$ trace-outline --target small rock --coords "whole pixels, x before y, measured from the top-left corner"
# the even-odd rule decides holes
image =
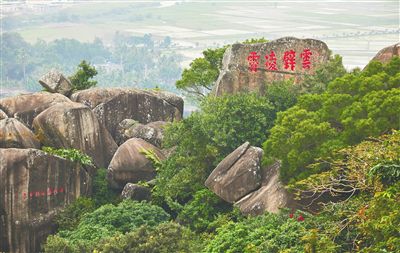
[[[55,70],[52,70],[43,76],[42,76],[39,82],[45,89],[53,93],[59,93],[68,96],[70,95],[73,89],[71,82],[59,72]]]
[[[121,197],[125,199],[130,199],[140,201],[147,200],[148,202],[151,198],[151,190],[147,187],[136,184],[130,183],[129,183],[125,185],[121,194]]]
[[[122,121],[119,125],[117,129],[117,133],[116,140],[119,145],[120,145],[127,140],[131,138],[140,138],[150,143],[159,148],[161,148],[162,142],[164,135],[164,127],[169,123],[161,121],[152,122],[145,125],[131,119],[127,119]]]

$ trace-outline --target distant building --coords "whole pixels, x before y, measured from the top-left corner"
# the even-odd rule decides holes
[[[117,72],[123,71],[123,67],[122,65],[109,62],[107,62],[103,64],[94,64],[94,67],[98,70],[100,70],[106,72],[106,73]]]

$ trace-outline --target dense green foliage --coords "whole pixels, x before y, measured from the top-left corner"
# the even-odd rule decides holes
[[[118,204],[119,198],[108,186],[105,169],[98,169],[94,179],[94,194],[91,199],[79,199],[56,217],[60,228],[57,234],[49,237],[44,248],[46,252],[222,252],[274,252],[278,253],[299,252],[333,252],[400,252],[400,131],[396,131],[400,126],[400,58],[394,58],[387,66],[377,62],[370,63],[363,71],[355,70],[346,74],[340,56],[335,56],[316,70],[316,75],[307,77],[300,85],[294,86],[291,80],[266,85],[265,95],[249,94],[226,95],[221,97],[204,96],[200,105],[200,110],[179,122],[172,123],[166,130],[163,145],[174,152],[163,162],[148,150],[140,150],[156,166],[157,176],[153,183],[141,182],[152,189],[152,204],[127,200]],[[204,187],[204,182],[210,173],[221,160],[247,140],[254,146],[264,145],[266,164],[277,159],[282,161],[281,175],[288,187],[296,197],[300,199],[303,211],[282,209],[279,213],[245,217],[235,208]],[[197,59],[182,77],[181,81],[184,89],[206,89],[212,83],[220,68],[223,51],[218,48],[204,51],[204,57]],[[257,43],[254,39],[247,43]]]
[[[259,146],[267,139],[268,131],[273,125],[277,112],[293,105],[296,100],[297,92],[287,83],[277,83],[271,85],[266,96],[261,96],[254,94],[241,94],[219,97],[209,97],[201,103],[201,111],[193,113],[187,118],[170,126],[167,130],[165,136],[165,145],[169,147],[176,146],[174,154],[164,162],[159,170],[155,191],[155,195],[164,200],[172,200],[183,203],[191,199],[195,192],[203,188],[203,184],[209,174],[223,158],[243,143],[249,141],[252,145]],[[179,209],[179,205],[174,207]]]
[[[97,82],[98,81],[90,80],[91,79],[98,74],[97,70],[92,66],[84,60],[83,59],[78,66],[78,68],[75,73],[71,76],[69,78],[72,84],[73,90],[82,90],[90,88],[96,86]]]
[[[292,180],[304,178],[318,171],[306,167],[316,158],[328,156],[333,150],[357,143],[370,136],[377,136],[390,130],[399,128],[400,89],[400,58],[393,58],[390,64],[384,65],[378,62],[369,64],[363,72],[356,71],[348,74],[329,83],[327,91],[321,94],[308,94],[300,97],[297,104],[283,113],[279,114],[268,140],[264,144],[264,150],[268,157],[267,163],[275,159],[282,160],[281,177],[286,182]]]
[[[227,203],[220,198],[208,189],[204,189],[198,191],[194,194],[193,199],[184,206],[182,210],[179,214],[177,218],[178,222],[182,223],[190,227],[193,231],[200,232],[204,232],[209,228],[209,224],[217,218],[217,215],[231,211],[232,209],[231,205]]]
[[[162,222],[169,220],[169,216],[162,208],[143,202],[139,203],[134,201],[126,200],[115,206],[111,204],[104,205],[92,212],[84,215],[75,230],[61,230],[55,235],[48,238],[45,247],[45,252],[64,252],[62,248],[71,248],[66,252],[90,252],[101,239],[132,231],[143,225],[154,226]]]
[[[345,75],[346,71],[343,65],[342,61],[342,57],[339,55],[334,55],[329,58],[328,62],[319,66],[315,69],[315,73],[312,75],[306,75],[304,79],[299,85],[308,93],[320,93],[324,92],[327,88],[327,84],[336,79]]]
[[[179,252],[186,253],[198,252],[198,248],[196,248],[196,235],[188,229],[173,222],[160,224],[156,227],[144,226],[134,231],[121,236],[112,237],[101,241],[94,252],[109,253],[141,253],[145,252],[160,253]]]
[[[312,216],[309,216],[304,213],[294,213],[291,219],[289,212],[282,212],[279,214],[266,214],[261,216],[248,218],[238,222],[229,222],[218,229],[215,237],[210,240],[205,248],[204,252],[230,252],[234,253],[251,252],[306,252],[305,249],[307,242],[304,238],[309,234],[311,230],[315,225],[312,220]],[[329,241],[325,238],[319,242],[320,245],[316,246],[317,252],[332,252],[326,246]],[[303,221],[300,217],[304,219]]]
[[[91,159],[88,155],[84,154],[79,150],[75,149],[58,149],[50,147],[43,147],[42,150],[50,154],[59,156],[63,158],[68,159],[72,161],[77,162],[83,165],[88,165],[93,166],[93,163]]]

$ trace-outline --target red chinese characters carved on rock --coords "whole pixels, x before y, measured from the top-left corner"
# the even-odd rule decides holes
[[[259,60],[260,56],[259,54],[258,56],[256,52],[250,52],[249,56],[247,58],[249,65],[249,71],[252,72],[256,72],[259,64]]]
[[[269,55],[265,55],[266,63],[265,63],[267,71],[268,70],[278,70],[277,67],[277,62],[276,64],[277,59],[274,51],[271,50]]]
[[[58,188],[47,188],[47,192],[46,190],[30,192],[29,193],[28,195],[26,192],[23,192],[22,195],[23,200],[27,200],[29,194],[29,198],[31,199],[34,197],[42,197],[56,195],[59,193],[64,193],[64,188],[62,187]]]
[[[300,56],[302,59],[302,65],[303,69],[310,69],[311,65],[311,61],[310,61],[312,53],[310,50],[311,49],[304,49],[302,53],[301,52]]]
[[[289,69],[293,71],[295,69],[296,59],[296,52],[293,50],[288,51],[284,52],[283,63],[284,61],[284,67],[285,69]]]
[[[289,50],[284,52],[283,58],[282,60],[284,69],[294,71],[296,66],[296,52],[293,50]],[[277,64],[277,58],[275,52],[272,50],[264,56],[265,60],[265,69],[269,71],[278,71]],[[248,68],[250,72],[257,72],[259,64],[260,55],[253,51],[248,55],[247,59],[249,66]],[[311,59],[312,53],[310,49],[306,48],[301,52],[300,57],[302,60],[302,68],[307,70],[311,69]]]

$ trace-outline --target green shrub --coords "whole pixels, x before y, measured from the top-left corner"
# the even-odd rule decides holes
[[[81,248],[86,249],[82,252],[90,252],[101,239],[133,231],[143,225],[154,226],[158,224],[169,220],[169,216],[164,210],[159,207],[151,205],[145,202],[138,202],[126,200],[115,206],[111,204],[104,205],[94,211],[83,216],[78,226],[73,230],[63,230],[58,232],[56,236],[50,237],[48,239],[45,246],[46,252],[55,252],[54,250],[64,247],[68,247],[72,249]]]
[[[223,200],[208,189],[203,189],[195,192],[193,199],[184,206],[182,210],[178,215],[177,220],[181,223],[188,226],[193,230],[197,232],[204,232],[209,226],[209,224],[215,220],[219,214],[225,213],[231,211],[232,209],[231,205]]]
[[[78,198],[78,199],[68,206],[56,216],[55,220],[57,225],[58,225],[58,230],[72,230],[76,228],[84,214],[91,212],[95,210],[95,205],[93,200],[89,198],[83,197]]]
[[[144,226],[133,232],[128,233],[124,235],[108,238],[105,240],[101,241],[97,247],[95,247],[99,250],[94,252],[109,253],[141,253],[146,252],[159,253],[180,252],[184,253],[199,252],[198,243],[195,234],[188,229],[174,222],[167,222],[154,227]]]
[[[294,213],[292,219],[289,213],[286,211],[279,214],[266,214],[256,217],[250,217],[238,222],[230,222],[217,229],[217,234],[207,244],[203,252],[219,252],[223,253],[228,252],[236,253],[251,252],[303,252],[307,252],[305,249],[309,242],[308,238],[312,228],[316,228],[313,222],[313,216],[301,212]],[[320,252],[333,252],[334,244],[324,237],[322,237],[316,240],[314,247]],[[320,248],[322,244],[326,247],[324,249]],[[300,220],[300,216],[304,218],[304,220]],[[325,242],[323,244],[317,242]]]
[[[50,154],[59,156],[72,161],[77,162],[83,165],[87,165],[94,166],[94,165],[91,158],[87,155],[76,149],[58,149],[51,147],[47,147],[45,146],[41,149],[45,152]]]

